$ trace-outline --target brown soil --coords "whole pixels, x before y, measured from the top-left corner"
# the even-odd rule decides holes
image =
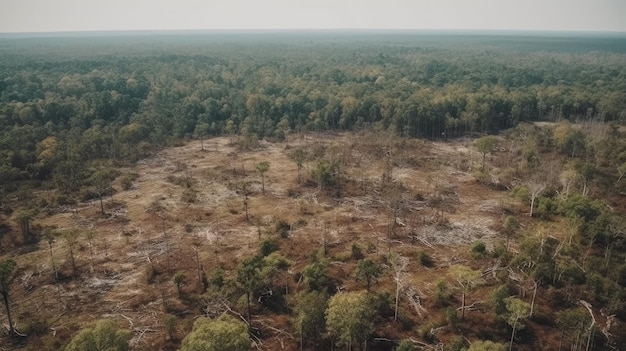
[[[79,272],[77,280],[72,280],[67,245],[60,237],[53,245],[53,254],[64,278],[55,284],[47,243],[43,241],[30,252],[15,257],[20,268],[12,303],[18,327],[25,328],[24,322],[44,318],[47,327],[39,332],[39,342],[48,345],[63,342],[81,327],[102,318],[113,318],[134,331],[132,345],[135,350],[154,349],[169,344],[163,324],[165,309],[181,318],[179,339],[189,330],[194,317],[202,314],[201,310],[189,308],[178,295],[171,278],[176,271],[185,272],[188,283],[182,288],[185,295],[194,296],[199,285],[196,278],[196,248],[204,271],[208,274],[222,267],[230,279],[238,262],[258,251],[259,230],[266,237],[279,219],[293,224],[289,238],[280,240],[281,252],[295,263],[289,271],[294,289],[301,289],[303,283],[297,283],[297,274],[306,264],[313,250],[322,248],[321,241],[327,240],[336,276],[344,275],[341,285],[344,289],[362,289],[351,279],[356,262],[349,257],[351,244],[375,247],[369,254],[381,262],[390,250],[407,255],[411,260],[406,272],[408,285],[427,302],[432,300],[436,282],[446,277],[447,267],[462,262],[470,263],[467,245],[481,239],[491,248],[500,236],[494,229],[502,220],[503,209],[510,201],[507,193],[476,184],[471,172],[480,165],[480,156],[470,149],[470,141],[434,142],[410,141],[397,153],[392,182],[403,185],[401,197],[406,205],[393,219],[388,202],[379,190],[385,163],[384,158],[378,157],[382,143],[347,135],[324,136],[306,135],[291,138],[288,143],[263,143],[254,151],[240,151],[226,138],[216,138],[205,141],[205,151],[201,151],[199,141],[164,150],[123,171],[140,174],[131,189],[123,192],[117,183],[118,193],[105,200],[106,215],[100,215],[98,201],[84,203],[49,216],[39,216],[34,222],[40,227],[60,230],[72,228],[93,232],[94,262],[91,266],[89,242],[80,237],[76,257]],[[288,158],[288,152],[296,146],[311,150],[320,146],[343,152],[345,177],[353,181],[342,198],[332,197],[318,187],[298,184],[296,164]],[[297,336],[276,331],[291,328],[283,316],[257,312],[258,318],[267,325],[260,349],[276,349],[297,343]],[[419,323],[430,318],[428,303],[421,309],[410,304],[405,296],[406,311]],[[390,274],[386,274],[373,288],[394,294],[395,284]],[[261,178],[254,165],[261,161],[270,161],[270,168],[265,177],[265,193],[261,189]],[[419,251],[425,251],[436,262],[432,268],[423,267],[413,257]],[[249,182],[249,221],[244,211],[244,197],[241,193],[242,182]],[[443,211],[430,205],[429,199],[440,193],[447,204]],[[191,188],[196,193],[191,202],[183,199],[183,194]],[[303,174],[307,179],[316,162],[307,162]],[[26,349],[33,347],[31,343],[15,348]]]

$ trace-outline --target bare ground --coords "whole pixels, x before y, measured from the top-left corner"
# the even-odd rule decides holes
[[[100,215],[98,202],[82,203],[64,212],[35,219],[41,228],[74,229],[94,232],[92,268],[89,242],[82,237],[76,252],[79,277],[72,281],[66,242],[60,237],[53,245],[53,255],[65,278],[55,285],[47,243],[40,242],[38,249],[16,257],[21,268],[18,291],[13,301],[18,326],[39,313],[46,316],[49,329],[40,332],[49,338],[68,337],[81,326],[102,318],[114,318],[134,330],[134,349],[151,348],[162,344],[164,336],[163,318],[165,305],[176,305],[177,295],[173,283],[152,284],[150,279],[159,279],[179,270],[194,271],[196,248],[204,270],[211,271],[218,267],[233,269],[240,260],[256,252],[260,231],[264,236],[280,218],[293,225],[284,249],[295,263],[290,272],[296,272],[304,266],[311,251],[325,241],[336,251],[346,251],[352,243],[373,244],[382,255],[390,249],[401,252],[419,246],[430,252],[441,269],[462,259],[465,245],[481,240],[492,246],[499,236],[493,229],[501,220],[507,194],[475,184],[471,171],[480,160],[470,149],[468,141],[410,144],[404,149],[403,158],[418,160],[417,164],[399,162],[393,171],[394,182],[401,182],[409,206],[393,219],[388,205],[378,192],[385,163],[372,150],[379,146],[347,135],[325,136],[294,136],[288,143],[274,144],[263,142],[260,148],[252,151],[240,151],[225,138],[216,138],[205,141],[205,151],[201,151],[199,141],[164,150],[123,171],[140,174],[131,189],[119,192],[105,200],[107,215]],[[350,148],[346,155],[345,177],[354,180],[356,190],[340,198],[328,196],[319,187],[298,185],[296,164],[286,155],[295,146],[311,149],[320,145],[341,150]],[[435,193],[445,193],[450,203],[442,212],[428,204],[428,199]],[[265,194],[261,189],[261,177],[254,167],[259,161],[270,161],[270,168],[265,177]],[[249,221],[244,211],[244,197],[240,192],[243,181],[249,184]],[[183,194],[188,188],[196,192],[193,201],[183,200]],[[429,282],[422,285],[427,293],[436,280],[436,267]],[[302,174],[309,174],[316,164],[308,161]],[[182,310],[178,315],[190,317],[198,312]],[[150,276],[152,266],[158,271],[156,278]],[[275,344],[269,342],[260,348],[271,349]],[[407,273],[421,269],[414,265]]]

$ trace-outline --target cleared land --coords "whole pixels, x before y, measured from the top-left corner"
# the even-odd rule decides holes
[[[13,302],[19,328],[21,320],[43,318],[48,328],[39,331],[42,344],[49,345],[69,337],[85,324],[103,318],[113,318],[127,324],[135,333],[133,344],[137,350],[175,344],[167,338],[163,322],[166,311],[180,317],[179,338],[187,332],[194,317],[204,313],[223,311],[227,307],[219,297],[199,297],[200,284],[197,277],[197,259],[207,275],[221,268],[229,279],[240,261],[258,252],[258,239],[275,235],[274,226],[281,220],[291,225],[287,238],[279,238],[281,253],[294,262],[284,277],[288,290],[299,290],[304,284],[299,277],[311,254],[326,244],[338,289],[358,289],[353,277],[356,261],[350,259],[351,246],[356,243],[371,257],[382,263],[390,250],[407,255],[411,260],[406,272],[407,296],[405,302],[415,312],[406,318],[421,322],[440,319],[439,315],[428,314],[437,281],[446,275],[448,266],[467,261],[468,245],[480,239],[490,247],[503,239],[496,231],[505,211],[515,207],[507,192],[494,190],[476,183],[472,175],[473,168],[480,167],[481,156],[471,149],[469,139],[444,142],[347,135],[294,135],[285,143],[261,143],[253,150],[241,150],[227,137],[204,140],[204,151],[199,140],[164,150],[123,171],[139,175],[129,190],[121,191],[121,184],[114,184],[116,194],[105,199],[105,215],[101,215],[98,200],[49,211],[34,221],[43,231],[71,229],[93,233],[92,248],[86,236],[79,238],[76,253],[78,278],[72,281],[67,242],[60,237],[52,245],[52,257],[60,268],[61,282],[55,283],[48,243],[42,240],[31,252],[16,257],[22,270]],[[304,162],[302,181],[298,184],[297,167],[288,155],[295,147],[340,162],[342,182],[339,195],[315,184],[311,175],[318,161],[311,159]],[[297,346],[297,337],[289,333],[289,320],[258,305],[254,312],[264,335],[258,346],[264,349]],[[184,298],[179,298],[171,277],[178,271],[185,272],[187,283],[183,287]],[[385,274],[373,289],[393,292],[395,284],[390,274]],[[265,176],[265,193],[255,164],[267,160],[271,166]],[[414,257],[420,250],[434,259],[433,267],[424,267]],[[379,330],[391,337],[400,337],[401,331]],[[247,189],[248,220],[243,206]],[[391,171],[391,177],[383,177],[386,170]]]

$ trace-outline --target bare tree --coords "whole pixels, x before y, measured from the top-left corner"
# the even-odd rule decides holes
[[[73,279],[76,279],[77,271],[75,259],[74,252],[75,247],[78,241],[79,234],[81,233],[76,230],[68,230],[63,233],[64,240],[65,239],[68,246],[70,257],[72,269],[72,275]]]
[[[547,184],[546,183],[539,180],[530,180],[526,182],[526,186],[528,189],[530,194],[531,200],[529,215],[531,217],[533,216],[534,206],[536,198],[540,195],[540,193],[544,191],[547,186]]]
[[[15,331],[14,328],[11,313],[9,301],[9,292],[10,286],[15,278],[14,271],[17,265],[15,261],[11,259],[8,259],[0,261],[0,295],[2,295],[3,300],[7,314],[9,326],[9,332],[13,335]]]
[[[48,244],[49,246],[49,250],[51,259],[51,263],[55,276],[55,280],[58,280],[58,269],[57,269],[54,257],[52,248],[52,244],[55,240],[55,236],[52,231],[45,231],[44,234],[44,238]]]
[[[394,311],[394,321],[397,321],[399,298],[399,293],[403,283],[403,274],[402,274],[408,265],[409,261],[408,257],[403,257],[396,253],[391,253],[388,258],[393,270],[394,274],[394,280],[396,283],[395,304]]]

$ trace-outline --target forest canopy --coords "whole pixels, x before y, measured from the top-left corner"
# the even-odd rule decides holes
[[[39,36],[5,35],[0,40],[0,181],[57,179],[58,188],[68,192],[89,176],[84,162],[101,159],[123,161],[139,159],[152,149],[182,138],[229,134],[279,140],[293,132],[322,131],[386,130],[401,136],[435,138],[494,133],[526,121],[584,120],[623,121],[626,117],[626,38],[615,35],[568,35],[555,33],[471,34],[402,32],[168,32],[94,33]]]

